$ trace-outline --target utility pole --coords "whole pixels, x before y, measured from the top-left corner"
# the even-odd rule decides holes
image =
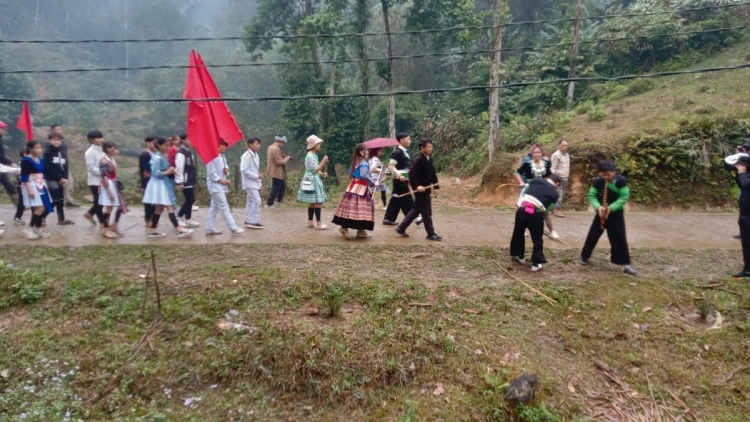
[[[124,31],[125,37],[127,40],[128,32],[128,22],[127,1],[129,0],[124,0]],[[129,43],[125,42],[125,54],[126,68],[130,67],[129,66]],[[126,80],[129,79],[129,71],[130,70],[126,69]]]
[[[574,24],[573,44],[571,48],[571,58],[569,78],[575,78],[577,62],[577,57],[579,52],[580,34],[580,28],[583,4],[583,0],[577,0],[576,7],[576,17]],[[567,98],[569,107],[574,103],[575,82],[571,81],[569,85]]]
[[[502,27],[500,27],[506,5],[505,0],[497,0],[493,16],[494,27],[493,34],[494,41],[493,46],[490,79],[490,102],[489,106],[490,110],[489,155],[489,161],[492,162],[494,150],[501,145],[500,132],[499,99],[499,87],[498,89],[501,59],[502,39]]]

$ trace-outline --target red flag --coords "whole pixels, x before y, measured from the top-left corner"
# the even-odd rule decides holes
[[[28,102],[24,102],[22,110],[17,126],[18,129],[26,133],[26,138],[27,142],[28,142],[34,139],[34,135],[33,130],[32,121],[29,109],[29,105]]]
[[[230,111],[224,102],[190,101],[188,105],[187,131],[197,153],[206,164],[218,156],[219,139],[224,139],[230,146],[243,139],[243,135]],[[188,99],[221,98],[221,95],[199,54],[191,50],[188,72],[184,97]]]

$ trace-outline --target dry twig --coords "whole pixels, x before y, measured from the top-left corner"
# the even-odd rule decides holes
[[[724,384],[728,382],[738,373],[747,369],[748,369],[748,366],[743,365],[731,371],[727,377],[727,378],[722,381],[714,383],[713,386],[718,386]]]
[[[512,274],[500,264],[497,260],[493,260],[496,264],[498,266],[507,274],[519,282],[531,291],[543,297],[549,303],[553,305],[558,304],[555,300],[547,296],[543,293],[524,282]]]

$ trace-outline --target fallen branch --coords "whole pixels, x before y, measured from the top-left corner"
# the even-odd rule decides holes
[[[648,372],[645,373],[649,389],[651,399],[651,403],[654,408],[656,415],[656,421],[658,422],[662,422],[661,416],[661,412],[657,403],[654,397],[653,391]]]
[[[497,260],[493,260],[496,264],[499,267],[511,277],[518,281],[527,288],[533,292],[543,297],[549,303],[556,306],[557,302],[555,300],[547,296],[543,293],[524,282],[512,274],[500,264]]]
[[[667,387],[666,390],[678,404],[684,408],[685,413],[689,414],[694,418],[696,422],[700,422],[700,421],[697,417],[687,405],[675,394],[670,390]]]
[[[724,384],[728,382],[738,373],[747,369],[748,369],[748,366],[743,365],[731,371],[727,377],[727,378],[722,381],[713,384],[713,386],[718,386]]]
[[[568,247],[568,248],[572,248],[573,247],[562,240],[561,239],[552,237],[550,233],[546,231],[544,231],[544,235],[548,237],[552,240],[556,242],[560,243]]]
[[[409,303],[409,306],[418,307],[430,307],[434,305],[431,303]]]

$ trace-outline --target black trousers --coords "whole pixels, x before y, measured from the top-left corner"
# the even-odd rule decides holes
[[[185,200],[185,201],[178,213],[178,217],[184,217],[188,220],[192,220],[192,207],[195,202],[195,193],[194,188],[185,188],[182,190]]]
[[[20,194],[22,188],[21,186],[17,186],[17,190],[19,193],[18,197],[18,201],[16,213],[14,217],[14,219],[22,219],[25,210],[25,206],[23,200],[23,196],[24,195]]]
[[[266,205],[272,206],[276,200],[280,203],[283,203],[283,198],[286,187],[285,179],[272,178],[272,187],[270,195]]]
[[[19,197],[20,197],[15,180],[11,180],[11,174],[0,174],[0,183],[6,191],[13,201],[15,205],[18,205]]]
[[[531,264],[543,264],[547,263],[544,255],[543,244],[544,220],[545,213],[537,211],[533,214],[528,214],[524,208],[519,208],[516,213],[515,220],[515,225],[510,245],[510,254],[512,257],[525,258],[525,230],[529,230],[533,246],[533,251],[531,257]]]
[[[92,194],[94,204],[87,212],[89,215],[96,216],[99,223],[104,223],[103,211],[102,207],[99,203],[99,186],[89,186],[90,190]]]
[[[64,187],[56,181],[47,181],[47,185],[53,207],[56,211],[58,216],[59,221],[65,221],[64,206]]]
[[[631,263],[627,241],[624,216],[624,211],[610,212],[610,214],[605,223],[605,226],[611,247],[611,263],[618,265],[630,265]],[[590,258],[597,243],[604,231],[601,227],[600,218],[597,213],[590,229],[581,254],[581,258],[586,261]]]
[[[151,204],[145,204],[144,202],[144,209],[145,221],[150,223],[155,212],[155,205]]]
[[[436,234],[433,226],[431,202],[431,192],[426,192],[424,193],[415,193],[416,200],[413,206],[399,226],[398,229],[405,231],[417,217],[421,215],[423,219],[424,227],[429,237],[430,236]]]
[[[743,255],[744,267],[744,271],[750,271],[750,215],[740,215],[738,223],[740,228],[740,232]]]

